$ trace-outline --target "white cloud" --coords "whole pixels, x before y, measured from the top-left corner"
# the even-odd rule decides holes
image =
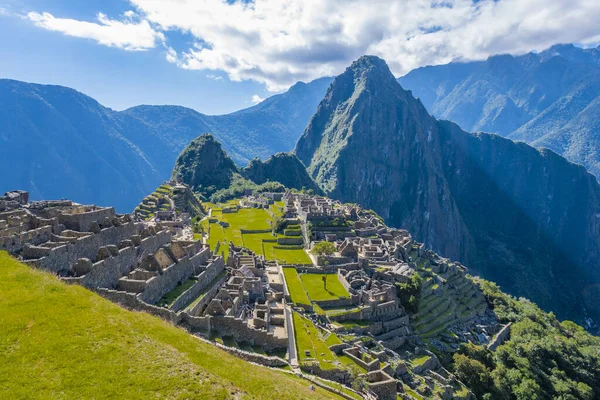
[[[263,83],[272,91],[282,91],[298,80],[308,81],[322,76],[338,74],[355,59],[364,54],[375,54],[385,59],[398,77],[419,66],[444,63],[457,59],[483,59],[493,54],[504,53],[518,54],[546,48],[556,43],[592,43],[600,40],[597,21],[600,14],[600,0],[303,0],[195,0],[179,1],[129,0],[135,8],[135,16],[125,13],[125,22],[110,20],[103,16],[99,24],[65,19],[56,19],[50,14],[29,13],[29,18],[41,26],[76,36],[93,38],[101,43],[134,50],[151,48],[165,34],[175,31],[191,36],[196,43],[180,53],[167,49],[166,59],[182,68],[193,70],[222,71],[233,81],[252,80]],[[132,23],[134,17],[140,22]]]
[[[169,63],[173,63],[177,64],[179,62],[177,53],[173,48],[169,47],[167,47],[167,50],[165,58]]]
[[[30,12],[25,16],[37,26],[53,31],[61,32],[66,35],[96,40],[99,43],[107,46],[116,47],[130,51],[141,51],[156,47],[157,41],[164,41],[165,39],[162,33],[153,29],[148,21],[143,19],[138,22],[112,20],[102,13],[98,13],[97,18],[98,22],[90,22],[64,18],[55,18],[52,14],[45,12],[41,14],[36,12]]]
[[[308,0],[300,2],[293,0],[256,0],[252,2],[211,0],[172,2],[159,2],[152,0],[130,0],[143,16],[166,31],[179,30],[193,35],[200,44],[181,54],[181,68],[222,70],[234,81],[251,79],[266,84],[269,90],[281,90],[296,82],[339,73],[355,59],[364,54],[374,54],[386,59],[395,75],[401,75],[416,67],[431,64],[445,63],[455,59],[481,59],[496,53],[522,53],[533,50],[540,50],[558,42],[589,42],[598,39],[597,21],[600,14],[600,0],[484,0],[477,2],[470,0],[412,0],[408,1],[386,0]]]
[[[223,79],[222,76],[220,76],[212,74],[207,74],[206,77],[213,80],[221,80]]]
[[[259,95],[255,94],[254,94],[251,99],[252,103],[254,103],[256,104],[261,102],[265,100],[265,99],[260,97]]]

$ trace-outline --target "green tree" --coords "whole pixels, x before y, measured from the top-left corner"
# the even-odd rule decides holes
[[[486,368],[484,364],[479,361],[471,359],[463,354],[456,353],[453,357],[454,361],[454,371],[457,377],[471,389],[478,398],[480,398],[485,394],[490,392],[492,388],[490,376],[490,371]]]
[[[323,241],[315,244],[311,250],[310,253],[314,255],[331,255],[331,254],[335,253],[336,249],[335,245],[333,243],[325,241]]]

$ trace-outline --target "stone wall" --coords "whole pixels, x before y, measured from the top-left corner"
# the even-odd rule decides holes
[[[376,371],[379,367],[379,360],[375,359],[369,362],[366,362],[360,357],[361,355],[360,349],[356,347],[347,348],[342,350],[343,354],[350,358],[357,364],[363,368],[368,371]]]
[[[69,229],[75,230],[81,232],[87,232],[90,230],[90,226],[95,222],[101,221],[107,218],[111,219],[115,217],[116,215],[114,208],[109,207],[107,208],[102,208],[86,212],[73,214],[60,214],[58,217],[59,223],[64,225]]]
[[[149,304],[153,304],[159,300],[165,295],[177,287],[177,285],[185,281],[191,277],[202,264],[205,255],[201,252],[196,254],[192,257],[186,256],[180,259],[179,262],[173,264],[164,269],[161,274],[146,281],[146,288],[140,295],[141,299]],[[203,251],[209,251],[207,248]]]
[[[367,374],[367,384],[368,388],[376,394],[380,400],[395,400],[397,397],[397,381],[383,371],[372,371]]]
[[[308,364],[304,365],[301,365],[300,368],[302,371],[322,378],[336,382],[343,383],[349,383],[351,378],[350,374],[347,370],[335,369],[331,369],[325,370],[321,369],[319,365],[315,364],[313,365]]]
[[[198,317],[190,315],[186,312],[178,312],[179,318],[179,324],[183,325],[187,330],[191,332],[195,332],[202,331],[208,333],[211,329],[210,321],[212,317]]]
[[[157,307],[146,303],[139,299],[139,295],[125,292],[102,288],[98,288],[93,290],[103,297],[126,308],[133,310],[146,312],[153,315],[176,324],[179,322],[179,316],[174,312],[165,308]]]
[[[202,311],[214,297],[215,297],[223,283],[227,281],[228,277],[229,276],[225,275],[217,282],[203,295],[201,299],[190,308],[184,310],[190,314],[190,315],[195,316],[199,315]]]
[[[52,231],[52,226],[44,226],[39,228],[38,228],[10,236],[4,237],[0,237],[0,250],[4,250],[10,253],[14,253],[22,250],[26,243],[34,245],[38,245],[51,239]]]
[[[320,307],[325,308],[339,308],[346,307],[358,304],[358,296],[355,295],[350,298],[343,298],[332,300],[327,300],[315,301]]]
[[[237,348],[228,347],[221,344],[217,342],[211,342],[202,338],[200,339],[223,350],[233,355],[246,361],[251,362],[269,367],[278,368],[289,366],[289,363],[278,357],[272,356],[266,356],[261,354],[248,352]]]
[[[317,257],[317,264],[320,265],[333,265],[337,266],[352,263],[353,260],[351,258],[342,256],[331,256],[321,255]]]
[[[211,327],[223,336],[233,336],[236,340],[249,342],[253,345],[261,345],[267,351],[279,348],[288,348],[288,338],[278,338],[268,332],[250,327],[243,321],[230,316],[226,316],[224,317],[213,317],[211,320]]]
[[[302,245],[304,242],[302,237],[278,237],[276,242],[280,245]]]
[[[116,227],[111,227],[103,229],[99,233],[79,238],[73,243],[69,243],[51,249],[47,256],[33,262],[37,267],[43,269],[56,273],[68,270],[79,258],[87,258],[94,261],[99,248],[118,243],[122,240],[127,239],[134,235],[138,234],[140,225],[132,222]],[[165,231],[159,233],[155,236],[156,240],[166,244],[171,240],[171,234]],[[23,255],[25,259],[31,259],[36,258],[36,252],[28,253],[25,247]]]
[[[92,269],[86,274],[82,280],[82,285],[92,289],[98,287],[115,289],[119,284],[119,279],[124,276],[130,273],[143,258],[147,255],[153,254],[171,240],[171,234],[166,231],[161,231],[154,236],[150,236],[143,239],[138,247],[125,247],[119,250],[118,255],[109,257],[93,264]],[[89,237],[80,239],[85,239]]]
[[[199,296],[201,292],[205,290],[213,281],[217,276],[225,270],[225,266],[222,257],[219,257],[207,266],[206,270],[201,273],[198,277],[198,281],[191,287],[180,295],[171,306],[170,309],[174,311],[179,311],[188,305],[191,301]]]
[[[488,349],[492,351],[494,351],[507,340],[510,334],[510,330],[511,328],[512,322],[510,322],[501,329],[488,345]]]

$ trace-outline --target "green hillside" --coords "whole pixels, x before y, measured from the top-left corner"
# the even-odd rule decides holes
[[[72,286],[61,283],[50,274],[34,270],[16,261],[4,252],[0,252],[0,398],[22,399],[113,398],[142,399],[161,398],[212,399],[243,398],[284,398],[288,399],[333,398],[332,394],[318,388],[314,391],[309,389],[310,383],[294,376],[247,363],[195,338],[188,333],[148,314],[128,311],[79,286]]]

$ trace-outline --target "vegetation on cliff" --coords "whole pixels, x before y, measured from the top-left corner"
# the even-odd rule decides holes
[[[559,322],[552,313],[545,313],[533,303],[525,299],[517,299],[502,292],[496,284],[483,280],[477,280],[493,309],[502,322],[511,322],[510,339],[493,352],[485,348],[468,344],[463,346],[459,352],[454,355],[453,369],[458,378],[469,386],[480,399],[515,399],[520,400],[553,399],[595,399],[600,397],[600,338],[588,334],[584,329],[569,321]]]
[[[177,159],[172,174],[172,179],[188,184],[191,188],[206,200],[216,203],[225,201],[243,196],[247,191],[256,192],[283,192],[286,188],[301,190],[310,190],[314,192],[320,192],[319,188],[308,174],[302,164],[295,155],[287,153],[278,153],[264,162],[257,159],[252,160],[246,168],[239,169],[212,134],[203,134],[191,142],[181,153]]]
[[[290,153],[277,153],[264,162],[257,158],[253,159],[242,171],[243,176],[257,184],[263,184],[269,181],[279,182],[287,188],[311,190],[315,193],[321,193],[319,188],[307,172],[305,167],[295,155]]]

